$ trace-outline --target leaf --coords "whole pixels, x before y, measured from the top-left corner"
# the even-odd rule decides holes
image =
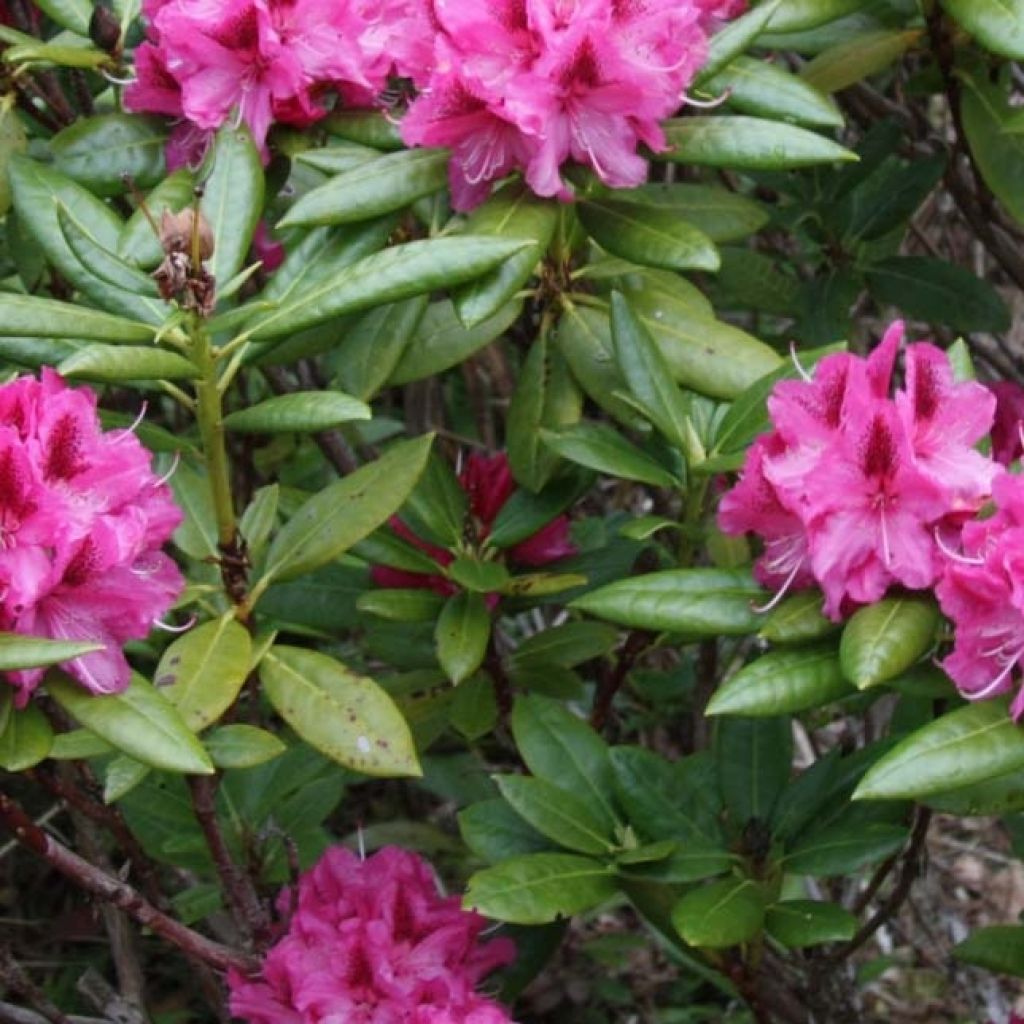
[[[498,722],[499,710],[493,684],[489,676],[484,673],[479,673],[457,687],[449,709],[449,723],[468,741],[473,742],[489,734]]]
[[[11,189],[8,179],[8,165],[12,156],[25,150],[28,144],[25,130],[14,108],[15,96],[10,94],[0,101],[0,215],[6,214],[11,206]]]
[[[164,151],[168,133],[164,122],[159,119],[142,117],[136,114],[110,113],[80,119],[58,133],[49,142],[57,170],[83,185],[96,194],[109,196],[120,195],[125,191],[124,176],[128,175],[138,187],[147,188],[159,181],[164,173]]]
[[[218,285],[226,284],[242,267],[246,259],[263,206],[265,185],[262,163],[249,131],[244,125],[237,127],[226,125],[218,130],[212,149],[212,167],[204,182],[200,209],[215,237],[215,250],[207,264]]]
[[[550,849],[550,842],[521,818],[504,799],[494,799],[476,803],[458,812],[459,829],[466,844],[473,853],[492,864],[499,864],[515,856]]]
[[[251,329],[253,338],[263,340],[281,337],[340,315],[403,299],[445,287],[454,287],[491,270],[524,246],[521,241],[461,235],[408,242],[365,257],[289,297],[279,308],[264,316],[257,316]]]
[[[703,83],[703,89],[716,96],[726,95],[729,106],[748,114],[814,127],[843,127],[843,117],[835,103],[820,90],[818,84],[792,74],[783,68],[767,61],[741,56],[736,58],[709,80]]]
[[[448,578],[467,590],[483,594],[487,594],[501,591],[508,585],[510,578],[508,571],[500,562],[482,560],[475,556],[462,555],[455,558],[445,569]]]
[[[402,505],[424,468],[434,435],[397,443],[379,458],[323,489],[305,502],[279,532],[271,543],[263,576],[257,585],[264,588],[271,579],[286,580],[312,571],[330,562],[382,524]]]
[[[625,298],[618,292],[613,292],[611,298],[611,315],[612,335],[617,361],[631,393],[637,400],[645,415],[678,451],[689,451],[691,431],[688,401],[673,382],[668,366],[655,342],[639,321]]]
[[[571,607],[621,625],[652,630],[678,632],[692,638],[755,633],[763,618],[752,607],[766,596],[747,570],[682,569],[656,572],[618,581],[595,589],[570,603]]]
[[[483,662],[491,632],[491,619],[486,600],[482,594],[470,591],[461,591],[447,600],[437,620],[435,635],[438,661],[450,680],[456,685],[474,673]]]
[[[695,889],[684,896],[672,909],[672,924],[686,943],[701,948],[724,948],[745,942],[757,935],[762,928],[765,914],[765,899],[760,887],[755,881],[745,878],[728,878]]]
[[[866,272],[867,283],[872,295],[877,301],[894,305],[910,317],[935,324],[947,325],[955,330],[999,332],[1007,330],[1011,321],[1009,309],[993,286],[961,267],[936,258],[913,256],[899,256],[873,264]]]
[[[88,36],[90,21],[95,6],[87,0],[37,0],[35,5],[54,21],[63,27],[81,36]]]
[[[195,364],[183,356],[165,349],[126,345],[109,345],[96,343],[85,346],[61,361],[57,368],[64,377],[111,383],[151,380],[192,380],[200,376],[200,371]]]
[[[628,441],[613,427],[605,423],[584,421],[558,431],[540,430],[540,437],[547,446],[570,461],[610,476],[645,483],[655,487],[679,488],[680,482],[664,466]]]
[[[392,621],[403,622],[435,622],[446,600],[441,595],[426,589],[389,589],[367,591],[357,598],[357,608],[361,612],[378,616]]]
[[[462,548],[468,510],[467,494],[450,465],[435,452],[427,461],[425,469],[402,509],[402,520],[418,536],[445,547],[457,550]]]
[[[796,843],[782,859],[781,864],[787,873],[826,877],[849,874],[865,866],[882,860],[898,851],[907,840],[908,832],[905,827],[887,824],[856,822],[852,824],[839,824],[812,832]]]
[[[296,155],[295,159],[298,163],[307,165],[323,172],[328,175],[334,175],[380,157],[380,152],[372,147],[352,142],[342,142],[337,144],[306,150]]]
[[[908,30],[883,30],[859,34],[822,52],[800,70],[804,81],[825,93],[837,92],[887,68],[922,38],[921,29]]]
[[[395,150],[402,149],[404,145],[394,120],[383,111],[354,109],[346,109],[335,112],[321,122],[321,126],[331,134],[379,150]]]
[[[32,767],[48,756],[54,740],[54,733],[47,718],[36,703],[29,703],[25,708],[11,710],[7,704],[6,724],[0,730],[0,768],[10,772],[20,772]],[[0,698],[0,705],[5,700],[9,702],[12,697]],[[10,690],[5,684],[5,692]]]
[[[834,623],[825,616],[822,610],[823,595],[816,588],[797,592],[784,600],[768,613],[759,634],[762,638],[776,644],[800,643],[819,639],[839,629],[839,624]]]
[[[953,948],[953,955],[957,960],[1001,974],[1024,977],[1024,925],[996,925],[975,929],[968,938]]]
[[[114,287],[154,298],[158,296],[157,286],[152,278],[124,261],[112,251],[99,245],[63,204],[57,203],[58,222],[65,241],[75,257],[97,277]]]
[[[840,647],[840,660],[844,676],[850,683],[863,690],[895,678],[909,668],[933,646],[941,621],[940,613],[932,599],[919,597],[893,597],[857,610],[844,627]]]
[[[618,631],[612,627],[597,622],[577,621],[550,627],[523,640],[512,653],[510,660],[513,665],[544,664],[553,664],[569,668],[609,653],[616,644],[619,636]]]
[[[605,823],[591,814],[585,802],[572,794],[543,780],[513,775],[499,776],[494,778],[502,795],[518,814],[534,828],[560,846],[580,853],[601,855],[610,853],[615,846]]]
[[[741,829],[750,821],[768,822],[780,795],[789,781],[792,757],[792,739],[790,719],[785,717],[758,719],[726,718],[718,723],[714,747],[722,798],[734,826]]]
[[[0,632],[0,671],[15,671],[55,665],[105,648],[105,644],[101,642],[88,642],[52,639],[21,634]]]
[[[266,730],[242,723],[234,723],[215,728],[205,736],[203,741],[210,756],[216,766],[221,769],[249,768],[265,763],[284,753],[287,747],[277,736]]]
[[[463,902],[466,908],[475,910],[493,919],[522,924],[542,924],[589,909],[611,898],[616,892],[615,880],[611,870],[600,863],[585,857],[554,853],[538,853],[525,856],[513,857],[496,866],[481,871],[472,876]]]
[[[638,264],[673,270],[717,270],[720,262],[716,248],[709,238],[686,220],[685,216],[671,207],[649,207],[637,202],[608,198],[594,198],[579,202],[577,210],[581,223],[594,240],[606,251]]]
[[[943,8],[986,48],[995,53],[1015,59],[1024,59],[1024,0],[941,0]]]
[[[196,627],[174,641],[163,653],[154,676],[154,683],[160,688],[164,698],[174,705],[187,726],[194,732],[200,731],[219,719],[233,704],[241,690],[249,671],[252,649],[249,632],[235,618],[232,611]]]
[[[769,120],[745,116],[693,116],[666,121],[663,125],[669,150],[654,155],[656,159],[703,166],[725,167],[735,170],[783,170],[858,159],[856,155],[829,139],[802,128]]]
[[[342,392],[330,391],[307,391],[277,396],[231,413],[224,418],[224,428],[230,431],[244,433],[270,433],[317,432],[327,430],[353,420],[369,420],[373,414],[366,404]]]
[[[104,784],[103,797],[104,803],[111,804],[121,799],[147,778],[151,771],[150,767],[124,754],[111,759],[107,764],[104,774]]]
[[[495,519],[487,539],[490,546],[500,549],[507,549],[529,538],[554,519],[589,489],[592,478],[590,474],[572,469],[558,476],[536,494],[522,489],[517,489],[505,503]]]
[[[558,204],[552,200],[535,196],[528,187],[512,185],[499,189],[469,215],[464,226],[465,233],[519,240],[530,243],[494,270],[461,288],[454,294],[454,307],[459,318],[466,327],[473,327],[497,313],[529,280],[550,244],[558,219]]]
[[[277,712],[310,746],[348,768],[371,776],[418,776],[422,774],[409,728],[401,713],[387,693],[373,680],[355,673],[330,657],[308,649],[275,645],[264,657],[259,670],[265,693]]]
[[[788,948],[799,948],[831,942],[842,942],[852,940],[857,928],[857,918],[844,908],[836,904],[812,900],[786,900],[768,907],[764,926],[771,937]]]
[[[337,174],[322,185],[309,191],[295,202],[279,223],[278,227],[340,224],[364,220],[405,207],[415,200],[445,187],[450,153],[443,149],[417,148],[391,153],[368,160]]]
[[[61,673],[51,673],[46,680],[47,691],[60,706],[81,724],[124,753],[144,764],[166,771],[178,773],[211,774],[215,769],[204,749],[173,706],[144,677],[133,673],[129,687],[119,694],[93,695]]]
[[[735,58],[746,51],[766,27],[777,11],[782,0],[767,0],[738,18],[729,22],[709,40],[707,56],[699,73],[696,77],[694,84],[699,86]]]
[[[771,20],[771,32],[776,33],[802,31],[845,16],[867,5],[868,0],[783,0]]]
[[[516,698],[511,718],[512,733],[523,761],[533,775],[576,796],[601,823],[604,830],[614,829],[618,819],[612,805],[614,787],[612,768],[605,743],[588,725],[554,700],[534,694]]]
[[[798,650],[787,650],[768,653],[749,664],[724,682],[714,694],[705,711],[709,715],[745,715],[754,717],[792,714],[829,704],[855,692],[843,676],[835,648],[829,645]]]
[[[768,213],[758,202],[742,194],[706,184],[657,182],[645,184],[621,193],[619,197],[622,201],[637,202],[647,206],[670,207],[715,243],[726,242],[744,238],[757,231],[769,221]]]
[[[127,342],[152,341],[154,332],[151,326],[83,307],[47,299],[4,292],[0,297],[0,336],[9,337],[27,336]]]

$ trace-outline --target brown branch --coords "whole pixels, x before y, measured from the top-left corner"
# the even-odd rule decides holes
[[[33,822],[17,802],[5,793],[0,792],[0,819],[18,842],[40,857],[83,890],[123,910],[137,922],[181,949],[187,954],[223,971],[233,968],[249,974],[258,972],[259,962],[256,958],[211,940],[159,911],[131,886],[95,867],[57,841]]]
[[[68,1018],[64,1014],[31,979],[28,974],[6,946],[0,946],[0,980],[4,987],[28,1003],[43,1018],[51,1024],[69,1024]]]
[[[649,645],[652,639],[652,634],[642,630],[633,630],[629,634],[619,653],[615,664],[604,672],[599,680],[589,724],[599,733],[605,727],[616,695],[641,654]]]

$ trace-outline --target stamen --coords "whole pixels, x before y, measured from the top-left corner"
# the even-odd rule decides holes
[[[892,556],[888,532],[886,514],[886,502],[883,496],[880,506],[880,523],[882,538],[884,562],[887,568],[891,567]]]
[[[178,626],[165,622],[157,617],[153,621],[154,626],[167,632],[176,634],[185,632],[192,628],[197,621],[197,615],[193,614],[183,625]]]
[[[795,342],[791,341],[789,347],[791,359],[796,370],[804,382],[811,383],[813,379],[811,374],[804,368],[800,362],[797,354]]]
[[[156,480],[153,486],[160,486],[168,483],[176,471],[180,463],[181,456],[180,451],[175,451],[171,466],[165,474]]]
[[[792,570],[779,591],[765,604],[760,606],[756,605],[751,606],[753,611],[758,614],[767,613],[777,606],[786,595],[802,566],[802,562],[799,562]]]
[[[977,566],[983,565],[985,560],[983,556],[970,557],[957,552],[948,547],[944,541],[941,534],[940,528],[936,527],[933,532],[933,535],[937,546],[943,554],[951,560],[963,564]]]
[[[365,838],[362,824],[360,821],[357,825],[357,840],[359,857],[361,862],[365,862],[366,858]]]
[[[123,430],[113,442],[115,445],[129,435],[133,435],[143,421],[148,411],[148,401],[143,400],[140,410],[132,424]]]
[[[104,79],[113,84],[123,86],[129,86],[135,83],[139,79],[133,75],[129,77],[123,78],[114,75],[106,70],[100,69],[100,73]]]
[[[733,91],[731,87],[727,87],[720,96],[707,100],[698,100],[685,92],[681,96],[682,101],[691,106],[701,109],[713,109],[718,107],[729,100]]]
[[[986,685],[982,690],[970,693],[961,691],[963,696],[970,701],[984,700],[998,692],[1016,664],[1017,660],[1024,652],[1024,644],[1016,650],[1013,656],[1009,658],[1003,668],[993,681]]]

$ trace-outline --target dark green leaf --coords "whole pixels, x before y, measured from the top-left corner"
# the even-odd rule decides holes
[[[757,231],[768,222],[768,214],[764,207],[745,195],[710,185],[687,183],[646,183],[621,194],[622,201],[635,201],[647,206],[670,207],[715,243],[731,241],[745,237]]]
[[[954,947],[953,954],[957,960],[1001,974],[1024,977],[1024,925],[997,925],[977,929],[965,940]]]
[[[844,627],[840,647],[840,659],[844,677],[859,689],[866,689],[895,678],[909,668],[933,646],[941,620],[940,612],[931,598],[902,596],[886,599],[857,610]]]
[[[58,640],[15,633],[0,633],[0,671],[14,671],[54,665],[103,649],[105,645],[101,642]]]
[[[211,730],[204,738],[206,749],[214,763],[219,769],[234,769],[254,767],[280,756],[288,748],[274,733],[243,723],[234,723]]]
[[[562,847],[581,853],[598,855],[607,854],[615,847],[605,824],[591,814],[585,802],[572,794],[543,780],[519,776],[496,776],[495,780],[502,795],[518,814],[535,829]]]
[[[224,420],[224,427],[230,431],[245,433],[271,433],[316,432],[327,430],[353,420],[369,420],[372,414],[370,408],[364,403],[342,392],[324,391],[309,391],[277,396],[229,414]]]
[[[747,941],[759,933],[763,925],[765,913],[765,898],[759,885],[754,880],[743,878],[729,878],[696,889],[686,894],[673,908],[672,921],[683,940],[691,945],[706,948],[725,948]]]
[[[0,704],[6,703],[6,722],[0,730],[0,767],[8,772],[20,772],[32,767],[48,756],[54,740],[54,734],[49,722],[37,703],[31,703],[22,709],[10,710],[11,696],[0,699]],[[4,688],[9,694],[10,689],[5,683]]]
[[[196,365],[182,355],[161,348],[126,345],[109,345],[96,343],[85,346],[64,359],[58,366],[59,372],[66,377],[110,383],[150,380],[192,380],[201,375]]]
[[[806,82],[825,93],[833,93],[843,89],[883,70],[896,61],[921,38],[921,30],[883,30],[860,34],[825,50],[804,66],[800,74]]]
[[[435,633],[438,661],[448,677],[455,685],[472,675],[480,667],[486,653],[491,631],[491,619],[486,600],[482,594],[470,591],[461,591],[447,600],[437,620]]]
[[[466,844],[472,852],[492,864],[499,864],[514,856],[538,852],[552,847],[548,840],[524,821],[504,799],[494,799],[476,803],[460,811],[457,816],[461,834]]]
[[[167,140],[167,128],[161,120],[121,113],[111,113],[80,119],[54,136],[50,143],[56,169],[99,195],[121,195],[124,190],[124,175],[129,176],[138,187],[147,188],[159,181],[164,172],[164,150]]]
[[[834,623],[825,616],[822,610],[823,596],[817,589],[802,590],[785,599],[767,614],[759,635],[770,642],[779,644],[800,643],[819,639],[839,629],[839,624]]]
[[[799,948],[831,942],[848,941],[855,935],[858,920],[848,911],[837,904],[811,900],[786,900],[769,907],[765,921],[766,931],[777,941],[789,948]]]
[[[853,824],[838,824],[809,834],[796,843],[783,859],[782,864],[788,873],[828,877],[852,873],[862,867],[882,860],[898,851],[906,841],[908,834],[906,827],[886,824],[865,824],[858,822]]]
[[[954,18],[986,48],[998,54],[1019,60],[1024,59],[1024,0],[941,0],[943,8]]]
[[[786,717],[757,719],[725,718],[718,723],[715,739],[715,750],[722,797],[734,827],[741,830],[751,819],[768,822],[780,795],[789,781],[792,758],[792,739],[790,718]]]

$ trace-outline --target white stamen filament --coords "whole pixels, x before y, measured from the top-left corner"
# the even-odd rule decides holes
[[[732,94],[732,87],[727,87],[720,96],[707,100],[698,100],[684,91],[682,95],[682,99],[686,104],[701,109],[713,109],[728,101]]]
[[[762,605],[752,605],[752,610],[756,613],[761,614],[769,612],[779,604],[786,595],[801,568],[801,563],[798,563],[792,570],[780,589],[776,593],[768,602]]]
[[[183,633],[192,628],[197,620],[197,615],[193,614],[184,624],[179,626],[164,622],[162,619],[158,618],[153,619],[153,625],[158,628],[170,633]]]
[[[160,486],[168,483],[176,471],[180,463],[181,454],[178,450],[174,455],[171,466],[166,473],[155,481],[154,486]]]
[[[795,343],[791,342],[789,347],[791,360],[798,373],[804,382],[811,383],[813,378],[801,364],[798,357]]]
[[[963,564],[977,566],[983,565],[985,560],[982,556],[970,557],[955,551],[948,547],[942,537],[940,528],[936,527],[933,534],[937,546],[943,554],[951,560]]]
[[[961,691],[966,700],[975,701],[986,699],[999,691],[1002,685],[1014,667],[1017,661],[1024,652],[1024,645],[1020,645],[1007,659],[1004,666],[997,676],[980,691],[970,692]]]
[[[892,556],[886,516],[886,508],[887,500],[883,495],[879,504],[880,526],[881,530],[884,562],[887,568],[891,566]]]
[[[148,401],[143,400],[139,412],[134,420],[128,427],[123,430],[113,442],[115,444],[119,443],[129,435],[133,435],[144,419],[148,410]]]

